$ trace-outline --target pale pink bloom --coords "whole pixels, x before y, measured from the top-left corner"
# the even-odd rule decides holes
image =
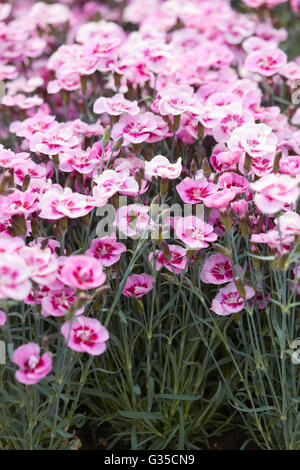
[[[103,37],[98,39],[94,39],[90,42],[84,44],[84,53],[88,56],[98,59],[104,59],[112,56],[114,51],[120,46],[121,42],[121,38],[117,37]],[[102,67],[102,64],[100,64],[100,71]]]
[[[19,91],[26,93],[31,93],[43,85],[44,81],[42,77],[31,77],[28,79],[22,76],[12,81],[7,84],[7,90],[9,95],[13,95],[17,93]]]
[[[10,80],[15,78],[18,76],[18,72],[15,66],[11,65],[0,64],[0,78],[1,82],[3,80],[10,79]]]
[[[297,12],[300,10],[300,0],[291,0],[291,5],[292,11]]]
[[[84,255],[72,255],[66,259],[62,267],[58,278],[68,286],[84,290],[96,288],[104,284],[106,279],[106,275],[103,270],[102,264],[97,259]]]
[[[52,369],[52,362],[51,353],[46,352],[40,357],[40,348],[37,344],[33,343],[28,343],[23,345],[22,345],[13,351],[12,360],[15,364],[19,366],[19,370],[16,371],[15,375],[17,380],[22,383],[27,385],[31,385],[35,384],[49,374]]]
[[[287,155],[289,156],[284,156],[280,159],[279,164],[280,172],[286,174],[288,174],[292,176],[299,175],[300,173],[300,156],[298,155]]]
[[[70,19],[71,13],[70,9],[67,6],[60,3],[47,4],[43,2],[37,2],[30,8],[30,17],[34,19],[37,23],[37,24],[43,28],[47,25],[51,25],[55,26],[64,23]]]
[[[37,199],[36,195],[29,190],[24,192],[17,190],[6,196],[0,195],[0,201],[1,217],[11,217],[12,215],[23,214],[25,217],[37,210],[39,205]]]
[[[245,199],[241,199],[231,203],[231,208],[239,218],[244,218],[246,215],[248,211],[248,204]]]
[[[60,289],[51,291],[43,297],[41,303],[42,307],[42,311],[41,313],[43,317],[53,316],[56,317],[60,317],[66,315],[69,311],[72,306],[77,300],[74,288],[64,288]],[[76,310],[76,315],[81,315],[84,311],[84,306]]]
[[[162,116],[156,115],[152,115],[153,121],[155,128],[149,131],[149,137],[147,138],[147,142],[150,143],[158,142],[169,136],[171,136],[171,131],[170,133],[168,125],[165,121]]]
[[[287,57],[285,53],[281,49],[275,48],[266,48],[250,53],[247,57],[245,63],[245,67],[252,72],[259,73],[265,76],[271,76],[280,71],[283,66],[287,63]]]
[[[96,199],[99,196],[108,199],[118,192],[123,195],[132,195],[137,196],[139,191],[139,187],[137,182],[134,177],[129,176],[127,171],[123,173],[119,173],[113,170],[105,170],[103,173],[93,178],[96,184],[96,185],[93,189],[93,195]]]
[[[94,167],[90,160],[90,155],[88,151],[85,151],[79,148],[73,149],[68,149],[59,153],[59,170],[66,172],[71,172],[75,170],[79,173],[84,174],[90,174],[94,169]]]
[[[232,135],[227,143],[229,150],[242,150],[247,153],[252,157],[259,157],[270,153],[274,153],[276,150],[277,139],[276,135],[272,132],[272,128],[262,123],[260,124],[245,124],[242,126],[237,128],[233,131]]]
[[[179,115],[187,111],[194,112],[196,115],[199,111],[199,107],[196,102],[193,88],[185,85],[181,85],[176,87],[170,87],[164,90],[157,104],[160,115]]]
[[[236,194],[237,194],[235,189],[231,189],[225,189],[216,192],[204,199],[204,204],[206,207],[219,209],[222,210],[226,209],[231,201],[235,198]]]
[[[249,184],[246,178],[234,172],[225,172],[219,177],[218,182],[218,186],[222,188],[223,189],[229,189],[235,191],[236,194],[241,194],[246,193],[249,188]]]
[[[291,81],[298,80],[300,79],[300,65],[295,62],[289,62],[281,69],[280,74],[284,77]]]
[[[161,73],[164,70],[168,63],[168,60],[172,58],[169,48],[169,46],[162,41],[154,40],[148,40],[147,42],[145,41],[140,44],[146,65],[151,71],[157,74]]]
[[[30,274],[30,278],[37,283],[44,285],[48,285],[56,279],[57,272],[58,268],[58,262],[56,256],[51,252],[50,248],[41,249],[37,246],[27,247],[26,246],[20,249],[19,253],[22,258],[26,263]]]
[[[227,142],[231,136],[232,132],[237,128],[247,123],[254,123],[254,119],[252,115],[248,110],[244,110],[240,103],[235,102],[229,105],[222,107],[222,111],[224,115],[219,121],[218,125],[213,128],[213,135],[216,141],[222,143]]]
[[[6,321],[6,313],[4,311],[0,310],[0,327],[4,325],[5,325]]]
[[[209,246],[208,242],[212,242],[217,239],[217,235],[213,231],[213,227],[195,216],[189,216],[185,217],[177,217],[174,223],[174,230],[177,238],[184,242],[189,248],[194,249],[198,249],[205,248]]]
[[[231,262],[229,258],[221,254],[214,254],[208,257],[203,266],[202,270],[200,274],[200,278],[204,283],[211,284],[222,284],[227,282],[231,282],[233,279],[233,274],[232,269]]]
[[[23,152],[19,153],[15,153],[10,149],[5,149],[0,143],[0,163],[1,167],[6,168],[14,168],[16,164],[21,164],[30,159],[30,154],[28,153]]]
[[[173,165],[168,159],[168,158],[161,155],[157,155],[149,161],[145,161],[145,175],[146,179],[151,180],[153,176],[162,178],[167,179],[175,179],[179,177],[181,173],[182,169],[182,165],[181,163],[182,159],[180,157]]]
[[[123,39],[125,35],[123,28],[116,23],[112,21],[107,21],[103,19],[99,21],[90,21],[80,25],[76,33],[76,41],[80,43],[87,43],[92,40],[96,38],[100,39],[110,37],[119,37]]]
[[[117,211],[116,215],[115,224],[120,231],[127,236],[131,237],[135,237],[140,234],[146,233],[153,228],[154,224],[149,214],[150,207],[148,206],[136,204],[131,204],[129,205],[120,207]]]
[[[56,94],[63,90],[70,92],[81,89],[81,83],[80,74],[67,66],[67,65],[59,69],[56,73],[56,79],[49,82],[47,86],[47,90],[48,94]]]
[[[83,316],[79,316],[70,321],[68,321],[63,324],[61,328],[61,332],[70,348],[78,352],[86,352],[92,355],[99,355],[105,352],[106,348],[105,342],[109,339],[109,334],[106,328],[96,319]]]
[[[79,119],[76,119],[68,123],[72,128],[75,135],[80,136],[88,137],[97,136],[97,137],[102,136],[104,132],[104,128],[99,119],[95,122],[90,124],[83,121]],[[102,144],[101,140],[100,143]]]
[[[136,274],[130,275],[127,279],[125,286],[123,290],[123,294],[127,297],[135,296],[138,299],[145,295],[153,289],[153,281],[152,276],[144,273],[142,274]]]
[[[55,117],[50,115],[38,112],[34,116],[23,121],[15,121],[11,123],[9,128],[10,132],[14,133],[20,137],[24,137],[30,140],[33,135],[38,132],[46,132],[52,127],[57,126],[57,122],[55,121]]]
[[[224,26],[220,25],[222,30],[224,30],[224,35],[227,42],[234,45],[238,44],[246,37],[253,35],[255,30],[255,22],[245,15],[236,15],[236,17],[232,14],[232,20],[228,22],[224,22]]]
[[[249,54],[255,51],[258,51],[267,47],[270,45],[267,41],[259,37],[253,36],[248,38],[243,42],[242,46],[246,53]],[[273,45],[276,46],[276,43]]]
[[[8,2],[6,3],[2,3],[4,4],[0,5],[0,21],[5,21],[3,20],[7,19],[11,12],[12,6]]]
[[[25,161],[20,162],[16,162],[13,167],[14,168],[14,172],[15,184],[22,185],[24,179],[26,175],[30,175],[31,183],[33,179],[41,180],[47,176],[49,171],[49,165],[48,167],[43,163],[36,163],[30,159],[26,159]]]
[[[1,234],[0,239],[0,256],[3,254],[10,254],[17,253],[21,248],[25,246],[25,243],[23,238],[19,237],[14,237],[8,236]]]
[[[255,197],[255,201],[256,205],[260,211],[266,214],[273,214],[281,210],[285,207],[285,204],[294,204],[297,200],[299,196],[299,184],[297,180],[287,175],[270,174],[258,180],[250,185],[252,189],[256,192]]]
[[[268,42],[269,44],[274,43],[278,45],[279,44],[284,41],[288,38],[288,33],[286,29],[282,27],[278,28],[273,25],[271,21],[267,21],[263,22],[259,22],[256,26],[256,35],[261,38]],[[283,3],[288,0],[266,0],[265,2],[269,7],[270,3],[277,4]]]
[[[107,267],[112,265],[119,261],[122,253],[126,252],[126,247],[123,243],[117,242],[116,236],[114,233],[113,235],[100,238],[95,238],[92,242],[89,250],[85,251],[85,255],[94,257],[100,261],[103,266]]]
[[[118,123],[113,126],[111,134],[113,139],[116,141],[122,137],[124,138],[123,145],[135,144],[143,142],[147,140],[157,127],[156,121],[154,116],[151,112],[147,112],[136,116],[131,116],[127,114],[122,115]]]
[[[265,176],[273,172],[274,160],[275,154],[268,154],[270,155],[266,155],[257,157],[252,157],[251,164],[251,168],[250,173],[255,175],[259,177]]]
[[[124,98],[124,94],[118,93],[111,98],[101,97],[95,101],[93,109],[94,113],[98,114],[107,113],[114,116],[118,116],[125,113],[132,115],[137,115],[140,111],[138,104],[137,106],[137,101],[130,101]]]
[[[217,189],[216,185],[210,183],[204,178],[199,179],[199,180],[187,177],[180,183],[175,187],[180,196],[183,202],[190,204],[197,204],[201,202],[206,198],[216,193]]]
[[[280,233],[278,229],[274,230],[270,230],[266,233],[252,234],[251,238],[251,242],[256,243],[260,243],[268,245],[271,248],[275,248],[279,252],[290,250],[291,246],[294,241],[294,235]]]
[[[265,0],[243,0],[244,3],[248,6],[252,8],[258,8],[262,6],[265,2]]]
[[[165,255],[163,251],[157,250],[155,252],[155,266],[158,271],[163,267],[164,267],[171,272],[178,274],[185,270],[187,265],[187,256],[186,258],[187,251],[186,249],[178,245],[169,244],[168,247],[169,252],[169,256]],[[150,253],[149,260],[154,268],[154,257],[153,253]]]
[[[0,254],[0,299],[7,299],[22,300],[26,298],[30,291],[31,287],[31,283],[29,279],[30,275],[30,270],[25,262],[19,255],[15,254]]]
[[[33,58],[40,57],[38,56],[42,55],[45,50],[47,45],[47,41],[45,39],[38,37],[34,37],[29,39],[25,42],[24,52],[23,50],[23,52],[26,57]]]
[[[227,166],[227,169],[235,168],[237,164],[243,161],[244,154],[243,150],[236,150],[232,151],[221,151],[217,153],[214,153],[212,161],[213,167],[221,165],[221,169],[225,170]],[[217,169],[219,168],[214,168]]]
[[[231,281],[227,286],[220,289],[218,294],[213,300],[211,310],[213,311],[218,315],[224,316],[236,313],[242,310],[245,306],[245,302],[238,292],[235,283]],[[244,286],[245,291],[247,300],[252,298],[256,294],[253,288],[249,286]]]
[[[6,106],[12,107],[16,107],[25,110],[32,108],[36,106],[40,106],[43,102],[43,99],[41,98],[37,95],[30,96],[28,97],[23,94],[20,93],[13,96],[9,95],[6,95],[2,98],[1,103]]]
[[[137,169],[138,170],[144,170],[145,168],[145,162],[136,156],[132,154],[128,153],[127,155],[126,153],[126,158],[119,158],[114,161],[114,168],[116,172],[120,172],[123,173],[127,171],[128,173],[129,171],[130,176],[134,176]]]
[[[281,233],[285,235],[290,235],[299,236],[300,234],[300,215],[297,213],[293,211],[288,211],[276,219],[275,221]]]
[[[54,186],[54,187],[46,191],[41,198],[40,203],[40,207],[41,211],[38,217],[51,220],[56,220],[64,217],[75,218],[83,217],[91,211],[94,207],[106,204],[107,200],[106,198],[97,200],[97,203],[94,198],[77,193],[73,193],[70,188],[66,188],[63,190],[59,185],[58,187]]]
[[[61,152],[67,149],[70,149],[78,145],[79,141],[77,137],[73,135],[72,129],[67,127],[59,127],[55,126],[47,130],[47,132],[36,132],[30,140],[30,147],[31,151],[35,152],[39,152],[50,156],[59,154]]]

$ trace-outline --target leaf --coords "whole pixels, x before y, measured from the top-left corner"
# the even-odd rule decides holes
[[[129,419],[142,420],[164,420],[165,418],[164,414],[160,413],[153,413],[141,411],[119,411],[118,413],[122,416]]]

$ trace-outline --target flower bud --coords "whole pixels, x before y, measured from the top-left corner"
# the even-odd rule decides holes
[[[240,296],[244,299],[246,299],[246,294],[244,286],[240,278],[239,277],[235,277],[235,281],[234,279],[235,285]]]
[[[102,139],[102,147],[105,149],[107,146],[109,142],[111,134],[111,130],[110,126],[107,126],[104,131]]]
[[[280,168],[280,160],[282,157],[282,151],[278,151],[275,156],[273,166],[273,170],[275,174],[278,173],[278,172]]]
[[[11,216],[11,226],[9,229],[12,234],[12,235],[17,236],[21,235],[25,236],[27,234],[27,230],[26,221],[24,215],[25,214],[16,214]]]
[[[30,174],[26,174],[23,180],[22,186],[22,190],[25,191],[28,189],[30,182],[31,179]]]
[[[165,196],[168,192],[169,180],[166,178],[161,178],[160,185],[160,192],[162,196]]]
[[[211,169],[210,164],[207,158],[205,157],[203,160],[202,165],[202,169],[204,174],[206,178],[210,178],[209,177],[211,173]]]
[[[217,253],[219,253],[225,256],[230,257],[231,253],[228,248],[220,244],[214,242],[213,247]]]

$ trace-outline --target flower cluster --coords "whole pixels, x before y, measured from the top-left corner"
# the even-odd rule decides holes
[[[98,355],[104,353],[109,336],[102,312],[92,308],[105,293],[137,308],[163,279],[187,279],[196,270],[203,289],[207,289],[211,311],[218,315],[228,315],[252,310],[254,303],[266,308],[270,294],[261,295],[261,282],[253,278],[247,258],[239,262],[234,244],[238,234],[245,250],[258,258],[263,253],[278,262],[289,252],[297,253],[300,231],[299,207],[300,159],[299,113],[291,106],[285,110],[280,106],[280,89],[290,98],[300,74],[300,56],[291,61],[279,45],[287,38],[287,32],[274,26],[270,14],[262,22],[255,8],[270,9],[285,1],[243,1],[251,10],[247,15],[234,11],[227,0],[169,0],[129,1],[124,8],[112,9],[95,2],[80,8],[75,1],[49,3],[24,1],[0,5],[0,75],[6,90],[1,105],[3,120],[1,128],[0,169],[0,299],[7,308],[0,311],[0,325],[4,325],[10,313],[8,300],[20,302],[30,309],[34,304],[43,321],[51,316],[69,348],[77,352]],[[35,384],[52,370],[52,343],[42,355],[38,343],[27,342],[16,348],[11,359],[19,368],[16,379],[25,384]],[[299,257],[295,255],[291,269],[298,296],[300,291]],[[108,206],[115,211],[105,233],[101,223]],[[135,264],[135,254],[142,240],[145,264]],[[166,209],[175,203],[181,212]],[[299,2],[292,2],[293,10],[299,9]],[[129,23],[135,23],[136,28],[126,28]],[[270,103],[270,95],[279,97]]]

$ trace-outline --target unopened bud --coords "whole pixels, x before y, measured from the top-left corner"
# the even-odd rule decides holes
[[[245,240],[247,240],[249,235],[248,225],[246,221],[244,219],[240,219],[242,220],[239,220],[239,224],[242,235]]]
[[[43,250],[47,248],[48,247],[48,243],[49,241],[47,238],[43,240],[41,244],[41,249]]]
[[[202,166],[203,173],[207,179],[208,177],[209,179],[209,177],[211,173],[211,169],[210,164],[207,158],[206,157],[203,159]]]
[[[166,195],[168,191],[169,181],[167,178],[161,178],[160,187],[160,193],[164,196]]]
[[[252,162],[252,160],[249,154],[247,152],[246,154],[244,163],[244,167],[247,172],[250,171]]]
[[[110,288],[110,286],[108,285],[104,285],[95,290],[94,296],[99,296],[105,294]]]
[[[26,220],[25,219],[24,214],[16,214],[11,216],[11,225],[10,229],[9,229],[12,234],[12,235],[17,236],[21,235],[25,236],[27,232]]]
[[[124,140],[122,136],[121,138],[120,138],[114,143],[113,147],[112,151],[113,149],[113,152],[119,149],[119,147],[120,149],[122,145]]]
[[[36,217],[32,217],[31,222],[31,232],[34,238],[36,238],[40,236],[40,233],[38,219]]]
[[[232,229],[232,218],[228,212],[222,212],[221,210],[220,214],[220,218],[226,230],[230,232]]]
[[[202,140],[204,133],[204,127],[200,121],[198,124],[198,140]]]
[[[277,258],[276,259],[276,266],[278,270],[284,270],[284,271],[288,269],[288,262],[290,253],[287,251],[283,253]]]
[[[240,296],[244,299],[246,299],[246,292],[243,284],[240,278],[239,277],[235,277],[235,281],[234,279],[235,285]]]
[[[278,173],[278,172],[280,168],[280,160],[282,157],[282,151],[278,151],[275,156],[274,162],[273,165],[273,170],[275,174]]]
[[[104,131],[102,139],[102,147],[105,148],[106,148],[109,142],[111,134],[111,130],[110,126],[107,126]]]
[[[166,259],[169,259],[170,257],[170,250],[168,245],[166,241],[164,239],[162,242],[161,240],[160,246],[163,253]]]
[[[14,170],[15,169],[11,168],[9,170],[10,177],[9,178],[9,185],[10,187],[14,187]]]
[[[231,253],[228,248],[220,244],[216,243],[212,245],[214,246],[213,247],[216,252],[228,257],[230,257]]]
[[[25,191],[28,189],[30,182],[31,178],[29,174],[26,174],[23,180],[22,186],[22,190]]]
[[[54,155],[52,156],[52,160],[53,164],[56,169],[59,167],[59,157],[57,153],[56,155]]]
[[[261,273],[261,269],[260,260],[258,258],[252,257],[252,262],[254,269],[256,273]]]
[[[196,161],[193,159],[191,163],[191,174],[194,175],[196,174],[198,169]]]

